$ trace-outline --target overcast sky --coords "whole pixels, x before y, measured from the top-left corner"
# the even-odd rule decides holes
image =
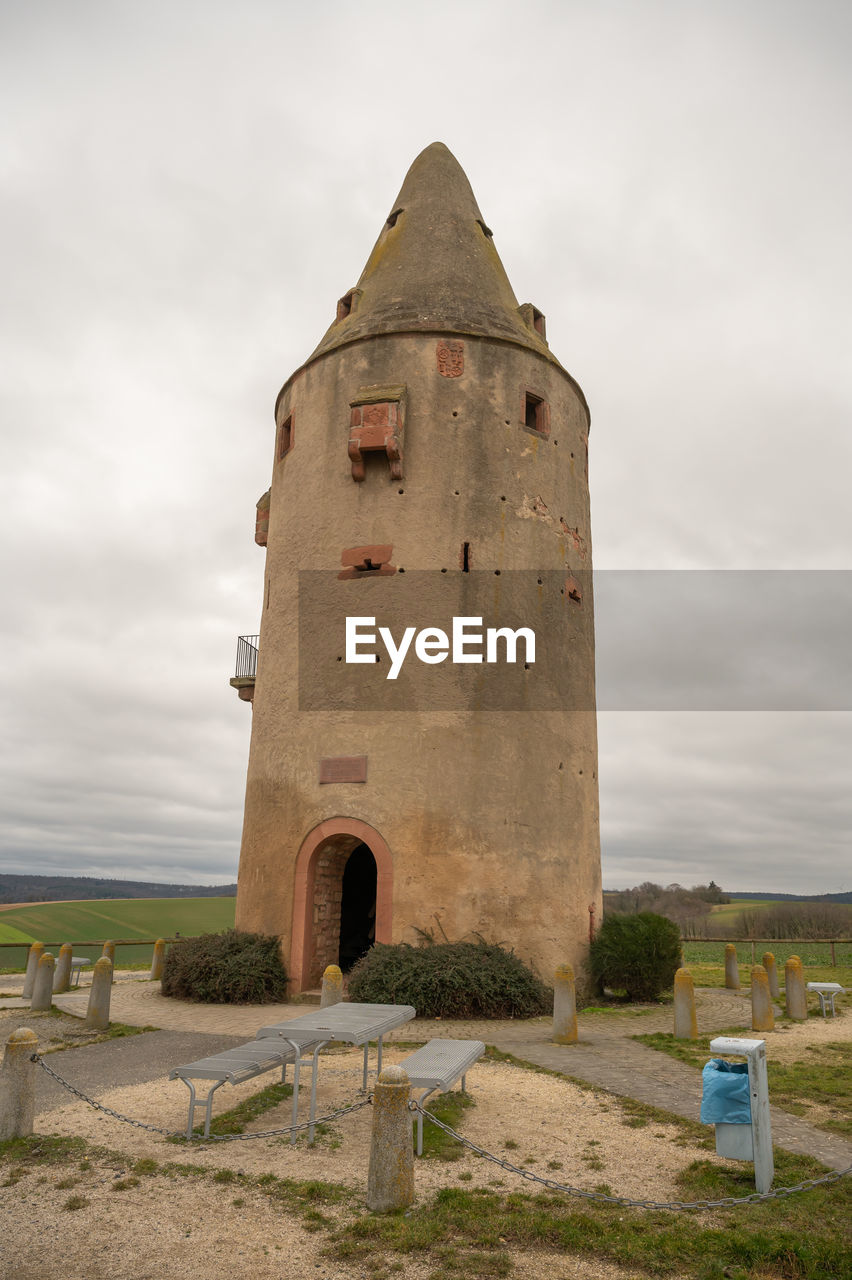
[[[590,476],[596,568],[780,570],[790,574],[790,617],[807,606],[798,586],[807,570],[852,570],[850,303],[852,9],[847,0],[611,3],[430,0],[430,4],[83,0],[0,1],[0,202],[4,727],[1,740],[2,869],[213,883],[236,878],[251,712],[228,686],[237,635],[258,630],[264,553],[253,545],[254,502],[269,485],[275,393],[323,335],[339,297],[355,283],[412,159],[430,141],[442,139],[465,167],[517,295],[546,312],[550,346],[583,387],[592,409]],[[850,888],[852,714],[847,711],[650,710],[600,712],[601,827],[605,886],[714,880],[728,888],[831,892]]]

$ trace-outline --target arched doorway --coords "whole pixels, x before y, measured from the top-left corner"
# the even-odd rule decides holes
[[[318,986],[328,964],[340,964],[345,973],[374,941],[391,941],[392,861],[387,844],[376,830],[356,819],[336,818],[320,823],[304,840],[296,860],[293,928],[290,957],[290,974],[295,992]]]
[[[376,862],[368,845],[361,843],[350,853],[342,871],[338,957],[337,962],[344,974],[349,972],[357,960],[368,951],[375,941],[377,870]]]

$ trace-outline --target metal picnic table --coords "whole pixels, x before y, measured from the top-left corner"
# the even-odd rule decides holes
[[[316,1107],[316,1091],[319,1053],[329,1042],[336,1041],[364,1047],[362,1088],[366,1090],[367,1082],[369,1043],[374,1040],[378,1042],[377,1074],[381,1071],[383,1038],[386,1033],[406,1023],[417,1015],[413,1006],[399,1005],[348,1003],[342,1002],[291,1019],[260,1028],[256,1034],[257,1039],[280,1037],[292,1046],[294,1053],[292,1124],[297,1124],[300,1075],[300,1065],[310,1063],[312,1074],[308,1138],[313,1142]],[[307,1049],[310,1056],[302,1059],[302,1048]],[[290,1140],[295,1143],[296,1135],[294,1131]]]

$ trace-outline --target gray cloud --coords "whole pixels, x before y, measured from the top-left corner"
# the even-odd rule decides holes
[[[412,157],[439,136],[465,165],[517,292],[545,309],[552,348],[582,384],[592,406],[591,474],[596,566],[603,569],[848,569],[852,524],[848,378],[851,181],[846,165],[851,11],[841,2],[724,4],[438,3],[410,11],[391,4],[149,3],[4,5],[0,14],[0,229],[3,247],[0,509],[6,731],[1,744],[6,866],[206,881],[235,875],[250,715],[227,686],[236,634],[257,630],[263,555],[252,544],[253,504],[269,482],[274,394],[327,328],[336,298],[354,283]],[[741,886],[834,890],[848,873],[848,721],[841,716],[670,716],[639,713],[601,716],[604,880],[732,878]]]

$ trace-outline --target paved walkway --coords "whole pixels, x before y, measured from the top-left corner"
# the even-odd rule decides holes
[[[549,1018],[518,1021],[450,1021],[417,1019],[387,1037],[387,1042],[421,1042],[435,1036],[482,1039],[499,1050],[621,1096],[628,1097],[698,1121],[701,1089],[698,1070],[632,1040],[633,1035],[671,1030],[671,1008],[603,1012],[581,1016],[579,1043],[563,1047],[551,1043]],[[131,973],[117,975],[111,1002],[112,1020],[176,1032],[251,1039],[261,1025],[304,1014],[305,1004],[280,1004],[257,1006],[221,1006],[197,1004],[161,997],[158,984]],[[815,1157],[832,1169],[852,1167],[852,1142],[818,1128],[776,1107],[772,1108],[773,1142],[790,1151]],[[740,1026],[747,1037],[751,1019],[749,999],[729,990],[705,989],[697,992],[698,1022],[704,1034]],[[88,997],[87,987],[55,998],[55,1005],[67,1012],[84,1017]],[[19,989],[23,980],[5,976],[0,982],[7,993]],[[0,999],[0,1007],[22,1007],[24,1002]]]

